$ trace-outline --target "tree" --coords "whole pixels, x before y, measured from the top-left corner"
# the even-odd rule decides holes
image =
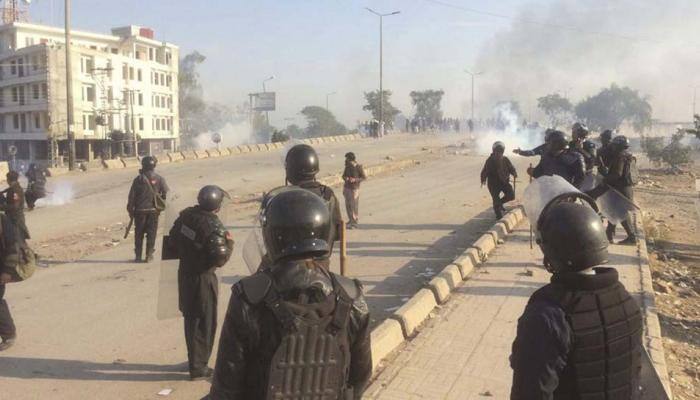
[[[637,133],[651,126],[652,108],[647,99],[640,96],[637,91],[627,87],[622,87],[612,84],[610,88],[606,88],[594,96],[587,98],[576,105],[575,110],[576,116],[594,130],[617,129],[624,122],[630,122]]]
[[[442,120],[443,114],[441,110],[441,101],[444,94],[444,90],[427,90],[423,91],[414,91],[410,92],[412,103],[416,108],[415,117],[423,119],[428,125],[433,126],[437,125]]]
[[[197,51],[193,52],[180,59],[178,80],[179,88],[179,103],[178,105],[181,122],[181,134],[184,136],[194,136],[199,133],[197,130],[198,121],[202,119],[202,116],[206,108],[206,104],[203,99],[203,91],[199,79],[199,75],[197,71],[197,66],[205,61],[205,57]]]
[[[389,102],[392,92],[387,90],[383,90],[383,120],[385,128],[392,128],[393,126],[394,117],[401,112],[397,109]],[[363,110],[370,111],[374,120],[379,121],[379,91],[366,92],[364,93],[365,99],[367,104],[363,105]]]
[[[550,126],[554,128],[566,123],[570,120],[573,107],[572,103],[567,99],[555,93],[544,96],[537,99],[538,103],[538,108],[546,115],[549,120]]]
[[[304,132],[298,125],[294,124],[289,124],[285,129],[285,134],[289,136],[291,138],[300,138],[304,137]]]
[[[308,124],[306,131],[306,136],[309,137],[332,136],[346,133],[347,129],[344,125],[338,122],[333,114],[325,108],[317,106],[307,106],[300,112],[306,117]]]
[[[672,167],[673,169],[677,169],[680,165],[690,163],[692,159],[691,154],[691,147],[682,144],[682,140],[684,137],[684,133],[680,132],[672,135],[671,142],[662,150],[661,155],[662,160]]]

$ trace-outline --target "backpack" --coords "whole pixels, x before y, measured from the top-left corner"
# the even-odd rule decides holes
[[[146,181],[149,190],[154,197],[154,207],[156,211],[161,212],[166,209],[166,201],[160,194],[156,192],[148,177],[144,174],[142,174],[142,178]]]
[[[19,282],[24,281],[32,277],[37,267],[37,255],[28,245],[16,226],[8,218],[3,215],[0,226],[2,230],[0,233],[2,245],[2,256],[1,261],[3,266],[7,269],[12,277],[12,282]]]

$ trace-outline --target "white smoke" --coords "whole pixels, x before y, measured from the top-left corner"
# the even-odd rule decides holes
[[[477,153],[481,155],[487,155],[491,153],[494,142],[499,141],[503,142],[506,147],[506,154],[517,148],[525,150],[529,150],[543,143],[544,141],[544,130],[541,128],[529,128],[521,126],[518,116],[514,111],[509,103],[503,103],[494,108],[493,113],[494,118],[504,123],[504,129],[500,130],[492,128],[475,133],[476,145]]]
[[[36,205],[41,207],[46,206],[59,206],[71,203],[73,200],[75,195],[73,187],[70,182],[59,182],[54,185],[47,186],[47,196],[37,201]]]
[[[484,45],[478,57],[475,68],[484,72],[479,85],[480,104],[488,109],[499,101],[515,99],[542,121],[545,117],[536,110],[536,98],[552,93],[568,96],[574,104],[615,83],[638,90],[642,96],[649,96],[655,119],[670,121],[692,120],[693,87],[700,83],[697,78],[697,68],[700,63],[700,24],[694,23],[700,15],[700,0],[670,0],[662,2],[655,0],[555,0],[548,2],[534,2],[525,5],[509,27]]]
[[[252,129],[249,122],[247,120],[236,123],[229,123],[217,132],[206,132],[199,135],[195,138],[194,144],[196,150],[203,150],[215,148],[217,147],[213,140],[214,133],[217,133],[221,135],[221,141],[219,144],[220,147],[230,147],[250,143]]]

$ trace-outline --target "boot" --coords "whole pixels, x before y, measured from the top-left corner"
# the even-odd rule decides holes
[[[16,334],[15,336],[7,338],[2,338],[3,340],[0,344],[0,351],[4,351],[8,349],[13,346],[16,339]]]
[[[629,245],[636,244],[637,243],[636,236],[636,235],[629,223],[629,219],[621,222],[621,224],[626,232],[627,236],[627,238],[620,242],[617,243],[620,244],[625,245]]]
[[[208,367],[207,367],[202,371],[191,371],[190,374],[190,380],[193,381],[197,381],[206,380],[212,377],[214,372],[212,368]]]
[[[154,252],[152,249],[151,251],[147,251],[147,255],[145,261],[147,263],[149,263],[153,261],[154,257]]]
[[[138,250],[136,252],[135,250],[135,255],[134,262],[137,263],[141,263],[142,261],[142,252]]]
[[[608,222],[608,224],[606,230],[606,235],[607,239],[611,244],[613,243],[616,227],[615,225]]]

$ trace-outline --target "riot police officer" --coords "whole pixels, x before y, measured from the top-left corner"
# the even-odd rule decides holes
[[[514,189],[510,182],[510,175],[517,179],[517,172],[508,158],[504,156],[505,146],[504,142],[497,141],[492,146],[492,153],[486,161],[481,172],[481,182],[482,186],[486,184],[491,195],[493,204],[493,208],[497,218],[500,219],[505,211],[504,204],[515,199]],[[503,192],[503,197],[500,196]]]
[[[634,201],[632,166],[634,159],[633,155],[629,151],[629,141],[627,137],[623,135],[619,135],[613,139],[607,149],[608,167],[607,173],[603,179],[603,183],[587,193],[592,197],[596,198],[604,194],[610,186],[630,201]],[[637,243],[635,232],[631,225],[629,218],[620,222],[628,237],[618,243],[624,245]],[[607,238],[612,244],[615,233],[616,225],[609,222],[606,230]]]
[[[159,215],[165,208],[165,200],[169,189],[164,178],[154,172],[157,162],[156,157],[147,156],[142,159],[142,167],[137,177],[133,180],[128,197],[127,210],[135,225],[135,262],[142,262],[142,256],[144,235],[146,238],[146,263],[153,260]]]
[[[533,168],[528,168],[528,173],[534,178],[547,175],[559,175],[573,185],[577,187],[582,183],[585,175],[585,163],[583,157],[577,152],[568,151],[569,140],[562,131],[552,131],[547,144],[547,150],[543,155],[538,165]]]
[[[328,205],[331,215],[331,241],[335,242],[339,240],[338,226],[342,221],[342,216],[340,206],[336,196],[331,188],[322,184],[315,179],[320,169],[319,164],[319,158],[314,148],[306,144],[298,144],[291,148],[288,152],[285,159],[285,165],[286,181],[291,184],[310,191],[324,199]]]
[[[10,266],[5,264],[4,262],[0,262],[0,351],[6,350],[13,346],[17,336],[16,329],[8,304],[4,298],[7,283],[13,282],[13,274]],[[0,236],[3,238],[0,241],[0,260],[6,260],[7,254],[17,248],[16,244],[17,236],[19,230],[10,220],[8,216],[0,214]]]
[[[585,165],[585,169],[587,172],[592,170],[596,162],[596,147],[594,143],[588,139],[590,132],[587,126],[581,123],[577,122],[572,126],[572,139],[569,145],[569,149],[573,152],[578,152],[583,157]]]
[[[609,129],[602,131],[600,136],[601,146],[598,152],[597,158],[598,170],[601,175],[606,175],[608,172],[608,167],[610,163],[611,153],[611,146],[610,146],[612,139],[613,131]]]
[[[223,200],[228,194],[217,186],[210,185],[202,188],[197,196],[198,205],[187,208],[180,213],[169,233],[168,239],[163,242],[170,248],[164,249],[164,253],[175,253],[179,260],[178,278],[179,306],[184,318],[184,329],[187,348],[190,379],[195,380],[206,379],[212,375],[213,370],[207,366],[213,347],[217,323],[218,282],[216,274],[216,269],[226,264],[232,253],[234,243],[230,234],[217,216]]]
[[[48,170],[39,166],[35,163],[31,163],[27,172],[26,175],[28,181],[28,185],[25,194],[26,201],[28,210],[30,211],[34,209],[37,200],[46,197],[46,178],[51,175]]]
[[[641,355],[642,321],[639,306],[619,281],[618,272],[613,268],[599,267],[608,261],[607,243],[601,224],[600,218],[591,206],[573,202],[559,202],[547,206],[537,222],[538,243],[545,257],[545,265],[552,274],[551,282],[534,293],[518,321],[517,335],[512,347],[510,362],[513,372],[511,400],[549,399],[562,400],[589,398],[612,399],[633,399],[638,387]]]
[[[20,231],[24,235],[24,239],[30,239],[30,235],[26,225],[24,212],[25,200],[24,191],[19,182],[19,174],[15,171],[11,171],[6,174],[7,182],[9,186],[4,192],[4,198],[0,205],[0,210],[4,211],[7,216],[10,220]]]
[[[275,195],[263,211],[263,239],[273,264],[269,269],[262,270],[234,284],[221,335],[217,360],[210,398],[216,400],[289,398],[299,398],[350,399],[359,400],[370,377],[372,367],[368,308],[359,282],[332,273],[317,264],[315,259],[327,253],[331,247],[323,238],[328,237],[330,226],[330,215],[326,204],[317,196],[299,188],[292,188]]]

